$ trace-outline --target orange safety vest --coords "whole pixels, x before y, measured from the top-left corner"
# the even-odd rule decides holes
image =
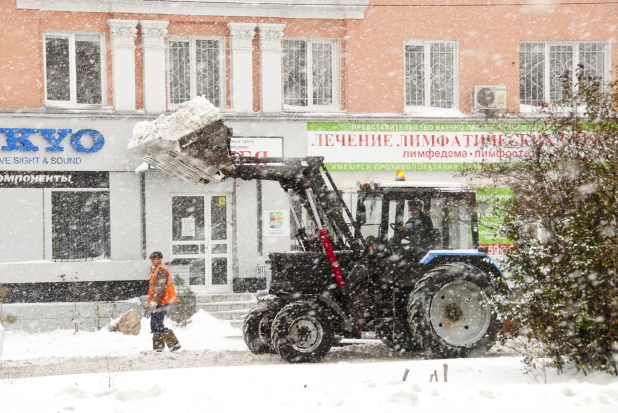
[[[171,304],[177,302],[177,298],[171,274],[167,267],[162,264],[160,264],[154,268],[151,274],[149,283],[148,300],[148,304],[153,300],[155,293],[155,275],[159,268],[163,268],[167,273],[167,279],[166,290],[165,292],[157,304],[158,305],[162,305]]]

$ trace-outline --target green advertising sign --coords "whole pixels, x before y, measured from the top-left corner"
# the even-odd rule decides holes
[[[509,188],[477,188],[475,191],[477,195],[477,205],[484,204],[487,208],[479,212],[479,243],[483,245],[510,244],[510,240],[506,238],[497,236],[497,228],[504,220],[499,211],[499,207],[500,203],[510,199],[513,197],[512,193]]]

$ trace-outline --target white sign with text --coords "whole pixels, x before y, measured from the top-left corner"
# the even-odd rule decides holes
[[[250,157],[283,157],[283,137],[232,137],[230,143],[230,149],[233,156]]]

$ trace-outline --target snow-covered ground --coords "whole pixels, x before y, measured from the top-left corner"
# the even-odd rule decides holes
[[[4,351],[0,360],[28,360],[44,358],[86,357],[109,356],[131,356],[152,348],[149,319],[143,317],[140,335],[135,336],[118,333],[109,333],[106,327],[97,332],[80,331],[76,334],[71,330],[58,330],[54,332],[35,334],[23,334],[11,332],[5,332]],[[182,345],[185,350],[246,350],[243,339],[237,339],[243,334],[240,330],[234,328],[227,322],[216,319],[201,309],[186,327],[174,327],[172,322],[166,319],[166,325],[174,329]],[[231,339],[225,337],[236,337]]]
[[[185,412],[406,412],[442,412],[447,411],[540,413],[567,412],[614,413],[618,411],[618,379],[605,373],[577,374],[571,369],[560,375],[553,371],[542,374],[523,374],[521,358],[493,351],[491,357],[474,359],[424,360],[415,355],[389,357],[388,351],[383,345],[372,342],[333,349],[320,364],[288,365],[275,355],[253,356],[246,348],[238,330],[200,311],[186,328],[173,327],[184,348],[178,353],[150,353],[151,337],[146,319],[139,335],[131,336],[107,332],[64,331],[36,334],[5,333],[4,353],[0,359],[0,412],[152,412],[156,411]],[[443,381],[443,366],[448,363],[448,383]],[[428,380],[435,369],[440,382]],[[409,370],[406,381],[402,380],[405,370]],[[93,373],[68,374],[89,371]]]

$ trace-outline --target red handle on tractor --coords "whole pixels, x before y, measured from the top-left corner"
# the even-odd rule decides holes
[[[323,228],[318,231],[323,246],[326,254],[328,258],[334,275],[336,279],[337,285],[340,288],[344,286],[344,279],[333,249],[327,230]]]

